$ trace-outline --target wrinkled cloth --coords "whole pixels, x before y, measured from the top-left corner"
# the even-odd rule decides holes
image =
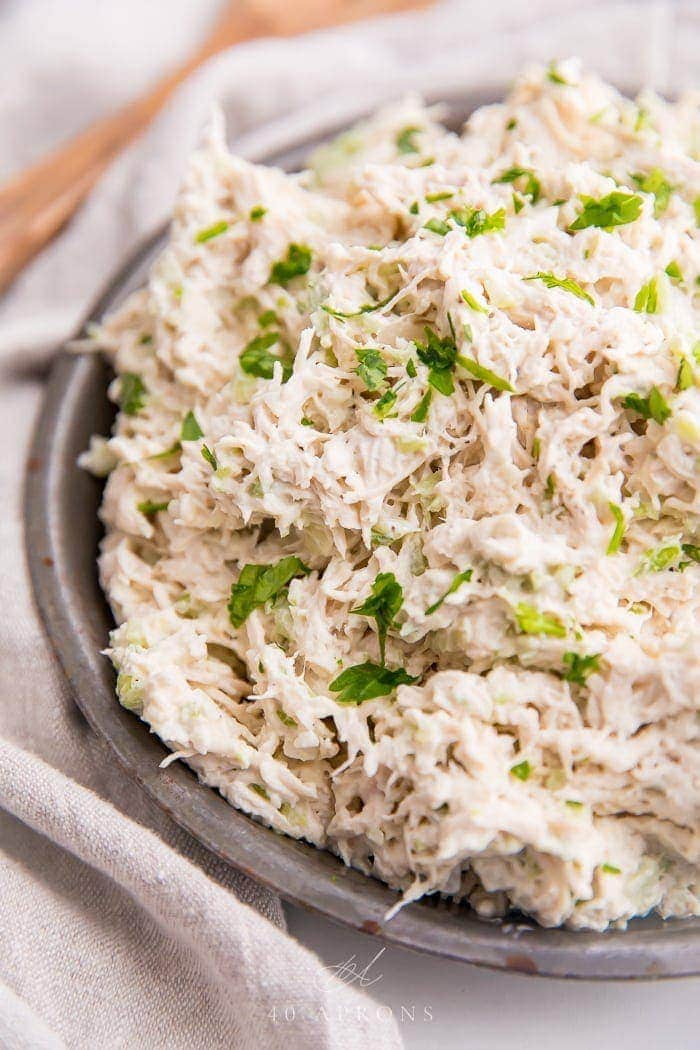
[[[289,139],[340,123],[380,100],[416,90],[432,97],[467,90],[496,95],[524,62],[577,53],[606,77],[623,85],[651,84],[663,91],[677,91],[691,82],[700,38],[700,20],[694,3],[623,5],[532,0],[528,4],[452,2],[433,10],[309,35],[292,41],[264,40],[236,48],[212,61],[177,93],[146,135],[119,158],[62,236],[27,270],[0,303],[0,573],[4,609],[0,624],[0,870],[0,1045],[4,1047],[137,1047],[334,1048],[401,1045],[394,1022],[382,1012],[365,1010],[368,999],[329,976],[316,958],[287,935],[277,897],[219,861],[174,824],[124,775],[81,718],[43,633],[31,596],[22,528],[22,483],[32,428],[53,349],[73,331],[103,283],[133,245],[167,216],[187,153],[195,143],[215,99],[224,107],[231,141],[246,155],[255,155],[269,141],[268,122]],[[64,113],[66,68],[87,94],[112,60],[112,84],[119,59],[100,50],[100,64],[82,50],[43,69],[37,60],[23,91],[0,104],[0,150],[15,149],[44,121],[74,130],[75,112]],[[0,20],[22,17],[31,30],[30,2],[0,10]],[[0,39],[5,79],[13,82],[13,53],[4,50]],[[81,3],[66,3],[61,17],[80,18]],[[45,4],[33,0],[37,35]],[[135,20],[142,6],[169,8],[124,1]],[[149,60],[135,48],[131,72]]]

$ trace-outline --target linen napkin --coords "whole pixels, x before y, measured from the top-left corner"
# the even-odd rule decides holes
[[[675,91],[692,80],[700,36],[700,22],[695,4],[579,5],[573,0],[480,3],[454,0],[430,11],[318,33],[290,41],[264,40],[233,49],[213,61],[180,90],[147,134],[114,164],[74,222],[16,283],[0,304],[0,573],[3,600],[0,621],[0,1041],[2,1047],[122,1047],[351,1048],[400,1046],[396,1023],[361,994],[331,978],[314,956],[286,934],[279,900],[219,861],[169,820],[125,777],[79,715],[34,610],[24,553],[21,492],[26,453],[53,348],[73,331],[96,293],[135,242],[167,216],[185,159],[216,99],[225,110],[231,142],[249,156],[265,141],[270,120],[289,136],[324,127],[405,91],[500,90],[522,63],[576,53],[610,79]],[[22,105],[0,107],[0,144],[20,143],[37,107],[69,128],[74,117],[61,109],[63,66],[31,79]],[[70,60],[96,88],[100,70],[80,52]],[[144,4],[125,0],[136,20]],[[43,4],[35,3],[38,33]]]

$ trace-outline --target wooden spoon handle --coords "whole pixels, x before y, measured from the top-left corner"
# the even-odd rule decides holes
[[[0,190],[0,291],[6,287],[25,265],[63,226],[117,153],[145,128],[177,86],[204,61],[232,44],[264,36],[282,36],[411,7],[425,6],[431,0],[295,0],[291,3],[281,3],[277,0],[239,0],[227,5],[213,30],[195,53],[182,65],[159,81],[150,91],[111,115],[92,124],[83,132],[7,182]]]

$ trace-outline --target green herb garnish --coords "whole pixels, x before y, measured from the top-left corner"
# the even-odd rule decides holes
[[[645,572],[660,572],[670,567],[677,559],[681,554],[682,548],[676,544],[655,549],[651,548],[644,552],[643,558],[635,571],[635,575],[639,575]]]
[[[220,220],[212,225],[201,230],[196,234],[195,239],[196,243],[204,243],[219,236],[227,231],[229,227],[228,221]]]
[[[532,635],[546,635],[554,637],[565,637],[567,632],[565,627],[556,615],[541,612],[535,607],[525,603],[519,603],[514,610],[519,629],[524,633]]]
[[[607,863],[603,863],[601,866],[602,871],[611,874],[617,875],[621,874],[621,869],[614,865]]]
[[[654,385],[647,398],[635,393],[626,394],[622,399],[622,404],[624,408],[634,411],[646,419],[652,419],[660,425],[664,424],[671,414],[671,409],[658,388]]]
[[[463,584],[471,580],[474,570],[470,568],[457,574],[447,590],[439,599],[425,610],[426,615],[431,615],[441,607],[447,597],[456,592]]]
[[[137,503],[137,509],[146,517],[150,519],[154,517],[159,512],[167,509],[170,501],[169,500],[160,502],[148,500]]]
[[[377,349],[356,349],[355,353],[361,364],[354,371],[361,378],[368,390],[375,391],[384,383],[387,373],[387,365]]]
[[[271,269],[269,279],[271,283],[279,284],[284,286],[296,277],[305,275],[310,269],[312,258],[311,249],[306,246],[292,243],[289,247],[285,258],[274,263]]]
[[[664,271],[669,278],[680,282],[684,282],[684,277],[677,260],[672,260],[666,267]]]
[[[642,198],[635,194],[631,194],[620,191],[614,191],[599,199],[584,195],[580,195],[580,199],[583,204],[583,209],[577,218],[569,227],[569,231],[576,231],[591,227],[598,227],[606,229],[630,223],[636,220],[641,213],[643,202]]]
[[[460,295],[463,301],[473,310],[481,313],[488,314],[488,308],[482,304],[469,292],[465,289],[461,289]]]
[[[510,768],[511,775],[524,782],[528,780],[532,772],[532,767],[528,760],[524,760]]]
[[[431,218],[424,224],[424,228],[441,236],[445,236],[449,233],[451,228],[449,224],[443,220],[436,218]]]
[[[428,203],[435,203],[452,198],[454,195],[454,191],[442,191],[425,195],[425,201]]]
[[[427,340],[425,344],[416,342],[417,353],[419,358],[429,369],[428,382],[441,393],[449,397],[454,391],[454,384],[452,375],[457,359],[457,349],[453,338],[449,337],[440,338],[432,329],[426,326],[424,330]]]
[[[607,547],[606,554],[610,555],[618,552],[625,532],[625,519],[621,508],[610,501],[608,505],[615,521],[615,526]]]
[[[214,471],[218,470],[218,461],[214,452],[206,445],[202,445],[201,450],[201,455]]]
[[[250,221],[255,222],[260,221],[264,216],[267,212],[267,208],[261,205],[256,205],[250,210],[249,217]]]
[[[411,357],[406,364],[406,369],[407,375],[411,378],[416,378],[417,374],[416,366],[414,361]]]
[[[293,579],[309,575],[311,571],[297,556],[288,556],[273,564],[263,565],[247,564],[242,568],[237,582],[232,585],[230,597],[227,605],[230,621],[234,627],[240,628],[253,610],[262,606],[268,601],[278,596],[289,584]]]
[[[411,421],[418,423],[426,422],[425,421],[427,417],[432,398],[432,389],[429,389],[419,402],[416,408],[410,417]]]
[[[197,440],[203,436],[203,432],[193,412],[189,410],[182,423],[181,428],[180,441],[192,441]]]
[[[633,174],[632,178],[639,189],[646,193],[652,194],[655,198],[654,213],[657,218],[667,209],[674,187],[669,183],[661,169],[655,168],[647,174],[639,173]]]
[[[566,681],[583,686],[586,684],[587,679],[590,675],[599,671],[600,654],[584,655],[582,656],[574,652],[566,652],[563,656],[563,660],[566,670],[561,673],[561,677]]]
[[[684,356],[680,362],[676,379],[676,384],[675,388],[677,392],[681,392],[693,386],[694,382],[694,375],[692,367],[688,359]]]
[[[121,375],[120,384],[120,389],[118,400],[122,411],[127,415],[131,416],[137,414],[145,405],[146,388],[141,378],[137,373],[127,372]]]
[[[277,324],[278,320],[276,312],[272,309],[268,309],[258,316],[258,323],[260,327],[268,327],[273,324]]]
[[[540,271],[536,273],[523,278],[525,281],[539,280],[543,282],[548,289],[558,288],[586,301],[591,305],[595,305],[594,300],[591,295],[584,290],[577,282],[568,277],[560,278],[552,273]]]
[[[511,384],[505,379],[477,362],[460,354],[457,357],[457,362],[471,374],[476,379],[486,383],[498,390],[514,393],[515,391]]]
[[[634,306],[634,310],[638,312],[644,312],[650,314],[654,314],[658,313],[660,309],[657,278],[653,277],[645,284],[640,289],[635,297]]]
[[[339,693],[335,700],[340,704],[360,704],[364,701],[391,694],[399,685],[405,684],[409,685],[417,681],[417,677],[412,677],[402,667],[394,670],[368,662],[346,668],[329,686],[330,691]]]
[[[512,167],[504,172],[501,176],[493,180],[493,184],[512,184],[519,183],[518,188],[521,193],[529,197],[533,206],[540,199],[541,193],[541,184],[539,180],[532,170],[519,167]]]
[[[414,141],[415,135],[419,133],[422,129],[417,126],[409,126],[402,129],[396,136],[396,144],[398,151],[402,154],[415,153],[419,152],[418,148]]]
[[[362,315],[373,312],[387,305],[394,297],[396,293],[392,294],[380,302],[374,303],[366,304],[353,311],[346,312],[340,311],[332,307],[322,304],[321,309],[330,315],[340,319],[346,319]]]
[[[381,664],[385,665],[385,647],[387,632],[394,624],[395,618],[403,603],[403,590],[393,573],[379,573],[372,585],[370,596],[358,607],[351,609],[351,613],[365,615],[375,620],[379,641]]]
[[[490,214],[483,209],[464,208],[451,211],[450,216],[458,225],[462,227],[467,235],[471,238],[484,234],[504,230],[505,224],[506,210],[502,208]]]
[[[383,420],[389,415],[397,399],[397,395],[395,391],[390,388],[376,401],[373,407],[373,411],[378,418]]]
[[[254,338],[245,348],[239,357],[239,364],[245,373],[256,377],[269,380],[273,378],[275,363],[280,362],[282,366],[283,383],[291,377],[292,369],[289,359],[274,355],[270,352],[269,348],[279,342],[281,336],[276,332],[268,332]]]

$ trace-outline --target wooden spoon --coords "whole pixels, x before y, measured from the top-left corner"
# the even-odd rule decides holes
[[[289,3],[278,0],[238,0],[227,4],[209,36],[185,63],[165,76],[147,93],[111,115],[92,124],[85,131],[6,183],[0,190],[0,292],[8,285],[24,266],[57,232],[74,212],[114,156],[146,127],[178,85],[204,61],[233,44],[265,36],[288,36],[308,30],[409,8],[426,6],[432,0],[293,0]]]

